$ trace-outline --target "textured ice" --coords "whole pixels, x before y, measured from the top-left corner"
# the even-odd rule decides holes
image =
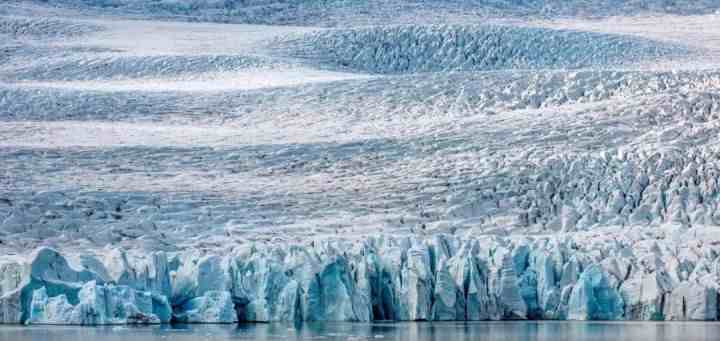
[[[2,272],[3,283],[15,283],[3,288],[3,322],[95,324],[182,322],[290,321],[446,320],[491,320],[536,318],[590,320],[642,319],[647,320],[714,320],[718,318],[717,293],[719,250],[716,244],[705,244],[680,235],[684,230],[661,232],[648,229],[631,232],[595,233],[588,232],[556,237],[510,238],[489,237],[480,239],[439,235],[429,238],[371,238],[355,241],[318,239],[304,244],[279,245],[271,243],[256,243],[234,247],[223,255],[199,256],[195,251],[169,254],[136,255],[120,249],[106,250],[103,256],[86,255],[79,265],[71,265],[65,257],[50,249],[39,249],[27,263],[17,259],[3,259],[3,269],[17,269]],[[689,277],[676,265],[685,257],[675,251],[685,247],[698,263]],[[663,257],[666,262],[653,264],[647,262],[654,257]]]
[[[31,324],[116,324],[301,321],[574,319],[579,320],[717,320],[720,283],[720,102],[719,27],[713,1],[667,2],[558,1],[367,2],[261,1],[115,1],[52,0],[0,2],[0,322]],[[581,18],[590,11],[602,17],[623,11],[706,15],[639,16],[592,20]],[[304,27],[147,20],[160,18],[194,21],[297,23]],[[560,20],[523,20],[531,12],[546,15],[582,14]]]
[[[38,80],[51,81],[79,81],[103,79],[117,80],[124,79],[162,77],[181,77],[188,74],[233,72],[245,69],[261,69],[266,68],[280,63],[249,56],[235,56],[218,55],[196,56],[169,55],[153,56],[125,56],[116,54],[98,53],[91,56],[82,55],[57,59],[52,57],[36,60],[26,65],[11,70],[7,78],[18,81]]]
[[[181,311],[174,317],[176,321],[184,323],[231,323],[239,321],[235,310],[232,298],[229,292],[225,291],[207,291],[202,296],[193,298],[183,303],[178,310]]]
[[[6,35],[10,38],[59,38],[79,36],[102,30],[102,26],[94,25],[87,23],[68,21],[52,18],[33,18],[18,16],[2,16],[0,19],[0,35]]]
[[[139,291],[127,286],[99,285],[94,280],[84,284],[77,294],[77,304],[73,305],[64,293],[53,297],[48,297],[46,285],[33,291],[29,310],[29,316],[25,323],[30,324],[66,324],[89,325],[124,324],[153,324],[170,322],[171,312],[172,310],[164,296],[154,296],[150,293]],[[205,320],[209,322],[215,322],[209,315]]]
[[[597,265],[591,265],[585,269],[572,290],[568,304],[568,319],[575,320],[616,320],[622,318],[623,301],[613,286],[611,286],[606,276]]]
[[[352,23],[358,25],[414,22],[421,18],[434,18],[440,22],[458,18],[473,19],[503,16],[518,17],[534,17],[597,16],[677,13],[682,14],[704,14],[716,12],[718,5],[714,0],[695,0],[669,1],[664,0],[630,1],[604,0],[593,1],[575,0],[514,0],[510,1],[490,0],[452,1],[365,0],[348,2],[335,0],[319,2],[300,0],[269,0],[258,1],[236,0],[170,0],[156,1],[134,0],[31,0],[37,3],[49,3],[53,5],[74,8],[88,8],[127,14],[141,13],[147,16],[166,17],[183,20],[199,20],[225,22],[342,26]]]
[[[683,48],[635,38],[584,32],[503,26],[411,26],[379,26],[367,29],[331,30],[313,33],[281,43],[291,49],[290,56],[314,60],[336,66],[361,71],[385,74],[396,74],[445,71],[477,71],[511,69],[570,69],[597,66],[617,65],[649,58],[678,56],[687,53]]]

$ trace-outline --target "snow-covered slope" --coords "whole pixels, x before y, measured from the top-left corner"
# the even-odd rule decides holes
[[[720,75],[717,15],[678,15],[712,11],[713,2],[622,2],[540,1],[384,2],[416,10],[402,13],[357,10],[374,2],[245,2],[119,1],[13,1],[0,6],[0,322],[36,324],[106,324],[183,322],[300,321],[567,319],[716,320],[720,279]],[[676,15],[603,19],[519,20],[530,12],[614,14],[604,8],[619,4],[633,12],[672,12]],[[312,26],[225,24],[157,20],[183,7],[191,20],[316,24]],[[452,19],[452,24],[438,25],[421,11]],[[289,18],[290,13],[311,13],[323,9],[323,16]],[[341,29],[322,28],[342,20],[349,25]],[[459,15],[470,7],[478,13]]]

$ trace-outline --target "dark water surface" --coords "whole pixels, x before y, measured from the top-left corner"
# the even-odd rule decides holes
[[[520,322],[479,322],[387,323],[314,323],[295,326],[286,324],[192,325],[125,327],[11,326],[0,326],[0,341],[7,341],[118,341],[123,340],[144,341],[167,340],[311,340],[438,340],[442,341],[461,340],[549,340],[581,340],[638,341],[665,340],[671,341],[710,340],[720,340],[720,322],[584,322],[524,321]]]

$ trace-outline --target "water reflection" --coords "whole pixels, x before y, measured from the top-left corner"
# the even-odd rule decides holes
[[[323,340],[371,340],[381,339],[404,340],[493,340],[522,341],[603,340],[620,341],[681,340],[685,341],[700,340],[720,340],[720,323],[707,322],[587,322],[520,321],[516,322],[442,322],[394,323],[309,323],[297,325],[280,323],[227,325],[174,325],[139,327],[85,327],[39,326],[28,327],[16,326],[0,326],[0,341],[87,341],[91,340],[114,341],[126,340],[145,341],[168,340]]]

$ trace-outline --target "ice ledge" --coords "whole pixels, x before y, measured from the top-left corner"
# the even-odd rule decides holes
[[[41,248],[26,257],[0,256],[0,322],[32,324],[138,324],[180,322],[232,323],[243,321],[487,320],[522,319],[623,320],[717,320],[719,315],[717,303],[720,283],[720,244],[713,242],[714,231],[709,229],[699,235],[685,231],[663,232],[628,229],[623,232],[591,232],[538,237],[495,237],[461,238],[443,235],[399,238],[382,237],[359,240],[317,240],[302,244],[247,244],[214,254],[195,250],[174,254],[159,252],[146,254],[117,249],[79,255]]]

